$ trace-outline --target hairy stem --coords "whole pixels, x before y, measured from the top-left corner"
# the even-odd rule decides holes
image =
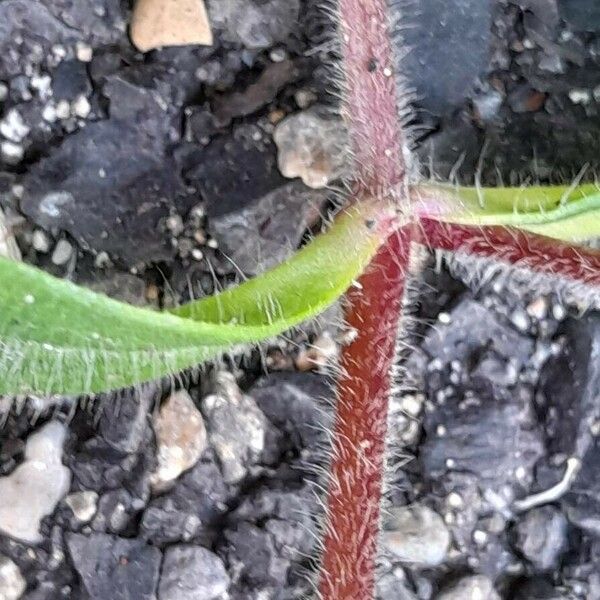
[[[538,273],[558,276],[590,286],[600,286],[600,251],[571,245],[554,239],[511,228],[496,226],[478,227],[445,223],[432,219],[422,218],[416,235],[419,241],[433,248],[460,252],[493,258],[517,266],[528,268]]]
[[[354,158],[354,177],[370,195],[385,197],[402,183],[405,175],[405,165],[402,154],[402,135],[398,114],[398,102],[394,69],[394,56],[389,32],[387,0],[339,0],[338,5],[342,51],[342,65],[345,81],[345,100],[342,112],[348,126]]]
[[[371,600],[374,596],[375,572],[389,395],[393,361],[410,247],[410,228],[403,228],[388,239],[358,283],[346,296],[346,319],[357,332],[357,338],[343,350],[341,358],[342,374],[338,382],[336,425],[334,430],[330,485],[327,501],[327,520],[319,581],[319,591],[323,600]],[[352,201],[381,203],[382,213],[391,202],[400,207],[406,172],[391,40],[389,29],[387,0],[338,0],[339,31],[341,36],[342,68],[345,79],[345,100],[342,112],[347,124],[354,161]]]
[[[330,471],[331,479],[327,507],[328,513],[319,585],[322,600],[370,600],[374,597],[375,569],[380,512],[388,406],[393,361],[410,247],[410,228],[403,228],[388,239],[356,286],[347,295],[346,317],[348,324],[356,330],[358,336],[344,350],[341,360],[342,375],[338,381],[338,400]]]

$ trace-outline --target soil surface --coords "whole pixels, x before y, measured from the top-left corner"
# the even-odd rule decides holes
[[[331,24],[312,0],[207,0],[216,45],[137,53],[126,35],[131,9],[128,1],[2,0],[0,4],[0,207],[23,260],[127,302],[159,308],[207,295],[286,259],[321,222],[348,167],[344,157],[345,130],[336,114]],[[345,334],[335,306],[320,319],[264,348],[228,358],[199,372],[93,400],[0,397],[0,600],[114,599],[119,600],[290,600],[310,594],[320,510],[318,499],[332,414],[330,369]],[[600,317],[561,289],[527,287],[505,273],[477,266],[477,276],[461,277],[466,267],[430,258],[413,283],[407,386],[390,401],[389,480],[378,584],[379,600],[592,600],[600,597]],[[428,0],[405,13],[397,32],[412,49],[399,66],[414,91],[410,131],[424,175],[494,184],[591,178],[600,152],[600,10],[593,0]]]

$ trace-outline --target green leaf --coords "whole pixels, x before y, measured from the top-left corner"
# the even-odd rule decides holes
[[[600,191],[596,185],[588,184],[575,187],[559,186],[537,186],[517,188],[479,188],[457,187],[440,184],[426,184],[414,187],[414,192],[417,198],[426,199],[435,198],[435,204],[440,214],[434,217],[447,222],[469,225],[503,225],[510,226],[566,241],[583,242],[600,236]]]
[[[181,307],[170,314],[130,306],[52,276],[25,264],[0,257],[0,394],[88,394],[124,387],[161,377],[201,363],[236,345],[257,342],[280,333],[316,314],[338,298],[367,265],[386,235],[382,230],[371,227],[372,208],[365,205],[340,215],[328,232],[316,238],[286,263],[257,278],[219,295]]]

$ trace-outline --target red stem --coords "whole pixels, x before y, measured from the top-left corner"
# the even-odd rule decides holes
[[[347,293],[346,317],[348,324],[357,331],[357,338],[344,349],[341,360],[342,375],[338,381],[338,399],[333,441],[333,455],[330,471],[331,479],[327,506],[328,512],[319,585],[322,600],[370,600],[374,597],[375,571],[379,525],[388,405],[397,333],[410,247],[410,228],[404,228],[391,236],[376,256],[369,268],[359,279],[359,285]]]
[[[346,320],[357,332],[357,338],[343,350],[341,360],[342,374],[338,382],[338,400],[332,448],[331,479],[327,502],[327,519],[319,583],[319,591],[323,600],[370,600],[374,597],[375,571],[390,381],[410,248],[408,228],[392,235],[359,280],[359,286],[346,293]],[[405,174],[399,118],[393,54],[389,32],[387,0],[338,0],[343,69],[346,85],[343,115],[347,122],[354,158],[353,200],[374,199],[383,203],[399,202]]]
[[[452,251],[459,251],[480,256],[489,257],[518,266],[528,268],[538,273],[559,276],[591,286],[600,286],[600,251],[571,245],[554,239],[511,228],[495,226],[479,227],[444,223],[433,219],[421,218],[416,237],[422,243],[434,248]]]

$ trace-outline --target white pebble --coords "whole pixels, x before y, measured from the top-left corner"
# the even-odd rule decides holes
[[[18,144],[23,141],[30,131],[30,127],[26,125],[21,115],[17,110],[13,108],[7,114],[0,122],[0,133],[7,139]]]
[[[510,318],[513,324],[519,331],[523,332],[527,332],[529,328],[530,324],[529,319],[526,313],[521,309],[516,309],[512,314]]]
[[[473,534],[473,539],[476,544],[480,546],[484,546],[488,541],[488,535],[485,531],[479,530],[475,530]]]
[[[32,239],[32,245],[34,249],[38,252],[45,254],[49,252],[50,248],[50,240],[47,234],[43,230],[37,229],[33,232]]]
[[[96,513],[97,509],[98,494],[93,491],[86,490],[73,493],[69,495],[65,498],[65,502],[69,507],[79,522],[84,523],[89,522]]]
[[[58,266],[65,265],[70,259],[73,253],[73,246],[65,239],[60,239],[57,243],[52,254],[51,260],[53,264]]]
[[[587,105],[591,102],[592,96],[589,90],[581,89],[573,89],[569,91],[568,96],[572,103],[576,104]]]
[[[84,119],[88,117],[91,111],[91,106],[89,101],[85,95],[79,95],[73,102],[71,106],[71,111],[73,115],[78,117]]]
[[[31,78],[30,83],[31,87],[36,90],[41,98],[48,98],[51,94],[51,88],[52,80],[50,76],[46,74],[42,75],[35,75]]]
[[[0,530],[12,538],[30,544],[39,543],[42,539],[39,529],[42,519],[53,512],[57,504],[70,489],[71,473],[62,463],[63,446],[67,431],[64,425],[56,421],[52,421],[28,438],[25,450],[25,459],[10,475],[0,478]]]
[[[69,102],[66,100],[60,100],[57,104],[55,109],[57,118],[64,120],[70,117],[71,113],[71,108]]]
[[[24,155],[24,148],[19,144],[14,143],[10,141],[3,141],[0,145],[0,152],[5,163],[12,165],[16,165],[20,163],[23,159]]]
[[[79,41],[76,45],[76,56],[78,60],[82,62],[86,62],[86,63],[91,61],[93,57],[93,48],[87,44],[83,42]]]
[[[53,104],[49,104],[44,107],[42,113],[42,117],[47,123],[52,123],[56,122],[57,118],[57,114],[55,106]]]
[[[22,575],[20,570],[14,562],[8,558],[0,555],[0,600],[17,600],[21,598],[26,588],[26,582]]]

